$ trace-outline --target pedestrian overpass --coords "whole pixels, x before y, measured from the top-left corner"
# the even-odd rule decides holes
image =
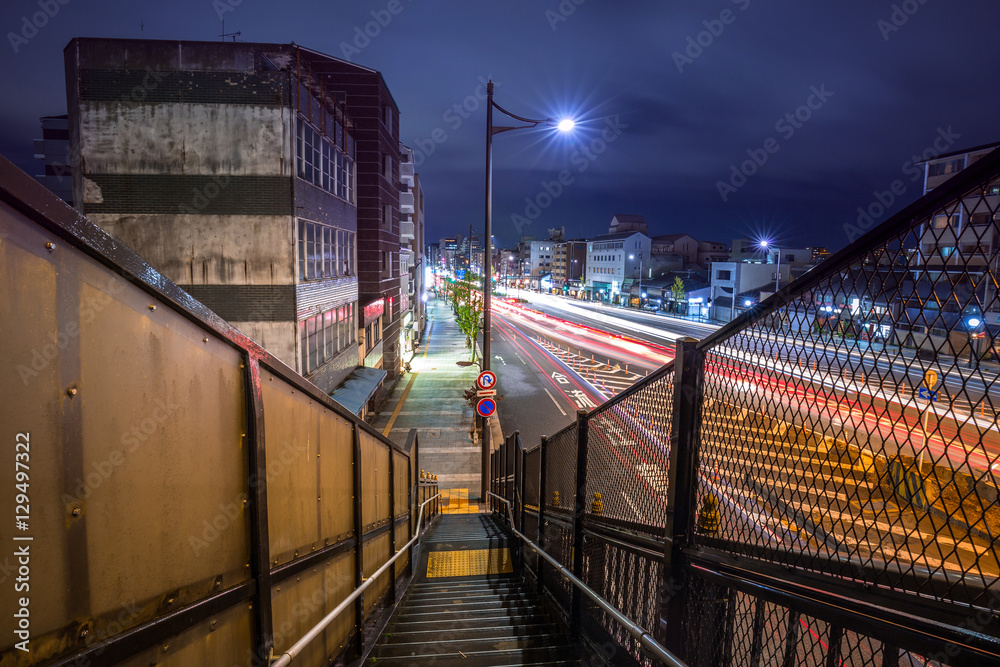
[[[7,162],[0,163],[0,345],[4,353],[0,410],[8,460],[0,466],[5,547],[0,566],[5,635],[0,644],[0,665],[608,664],[735,665],[1000,665],[997,461],[996,323],[1000,205],[1000,155],[993,152],[705,340],[679,342],[674,361],[537,444],[512,434],[491,454],[487,514],[441,517],[435,481],[420,470],[419,433],[399,448],[360,421]],[[990,221],[961,231],[948,223],[986,212]]]

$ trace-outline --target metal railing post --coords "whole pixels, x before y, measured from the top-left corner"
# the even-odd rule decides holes
[[[247,490],[250,500],[248,510],[250,517],[250,536],[251,544],[250,557],[251,575],[256,583],[254,624],[257,637],[256,650],[262,659],[269,657],[273,648],[273,639],[267,495],[267,483],[264,432],[264,412],[260,378],[260,367],[257,359],[248,354],[244,356],[243,361],[246,383],[248,416],[247,423],[247,448],[249,455],[249,469],[252,481]]]
[[[583,522],[587,500],[586,489],[588,432],[587,411],[578,409],[577,414],[578,433],[576,471],[576,490],[573,531],[573,564],[572,573],[579,579],[583,580]],[[571,626],[575,640],[579,640],[581,631],[582,609],[582,595],[579,589],[574,587],[572,596],[571,611]]]
[[[395,455],[394,451],[390,446],[388,467],[389,479],[389,487],[388,491],[389,499],[389,529],[390,555],[396,554],[396,526],[395,521],[396,517],[395,506]],[[389,588],[390,598],[395,604],[397,591],[396,586],[396,571],[395,562],[393,562],[389,569],[390,579]]]
[[[515,516],[517,523],[517,528],[523,535],[524,531],[525,500],[524,493],[525,489],[524,468],[524,451],[519,436],[515,440],[515,492],[518,497],[518,501],[517,506],[518,510]],[[518,561],[523,576],[524,570],[524,551],[519,541],[518,544]]]
[[[685,654],[684,638],[686,633],[688,605],[688,593],[683,550],[690,542],[696,508],[699,429],[705,354],[695,348],[697,341],[691,338],[678,340],[676,346],[672,428],[670,439],[668,492],[665,533],[664,574],[660,603],[660,614],[666,621],[664,644],[677,655]]]
[[[360,587],[363,581],[363,515],[362,508],[363,498],[361,466],[361,449],[358,425],[354,423],[353,428],[353,463],[354,519],[355,541],[355,588]],[[355,600],[355,613],[356,649],[359,655],[363,655],[364,647],[364,595],[362,594]]]
[[[538,527],[537,542],[541,549],[545,549],[545,518],[544,509],[546,501],[546,485],[545,481],[546,473],[546,454],[548,437],[543,435],[540,442],[539,479]],[[538,557],[537,576],[537,589],[539,594],[542,594],[544,589],[544,559]]]

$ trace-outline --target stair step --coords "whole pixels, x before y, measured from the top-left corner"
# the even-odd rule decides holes
[[[449,617],[442,617],[423,620],[395,620],[390,623],[388,632],[435,631],[439,632],[449,627],[459,627],[463,629],[472,629],[486,627],[516,626],[522,624],[547,623],[550,619],[543,614],[538,612],[516,616],[512,616],[502,611],[498,611],[488,615],[477,614],[459,621]]]
[[[522,623],[502,625],[493,624],[475,628],[467,628],[460,622],[451,627],[441,627],[430,630],[410,630],[390,629],[385,636],[386,645],[405,643],[436,642],[443,638],[458,640],[486,639],[490,638],[507,639],[522,637],[527,637],[539,634],[550,634],[554,632],[554,626],[549,622]]]
[[[407,598],[407,606],[416,606],[424,604],[433,604],[437,602],[446,603],[453,600],[459,600],[463,603],[467,603],[494,600],[538,600],[537,594],[528,593],[514,589],[501,592],[491,590],[485,590],[461,592],[452,592],[446,590],[442,592],[424,593],[416,591]]]
[[[408,644],[387,644],[379,646],[373,654],[380,665],[384,659],[403,658],[410,660],[439,660],[455,657],[461,658],[463,654],[476,660],[473,664],[480,665],[479,658],[489,658],[492,654],[497,657],[508,657],[520,655],[522,660],[528,658],[535,660],[542,659],[565,658],[567,653],[556,653],[552,644],[562,642],[563,638],[555,634],[546,634],[528,638],[451,641],[440,641],[432,643]]]
[[[419,593],[443,591],[470,591],[493,590],[521,590],[525,588],[521,583],[513,579],[497,579],[495,580],[481,580],[455,581],[428,583],[417,583],[410,589],[415,593]]]
[[[486,611],[505,611],[510,614],[537,609],[538,605],[532,601],[524,600],[506,601],[498,600],[487,602],[476,602],[465,604],[445,604],[421,605],[411,608],[407,606],[402,607],[400,611],[400,618],[408,618],[420,616],[426,617],[437,615],[460,614],[464,616],[475,613],[480,613]]]

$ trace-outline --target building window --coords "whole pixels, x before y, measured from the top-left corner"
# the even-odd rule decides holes
[[[391,230],[392,224],[392,209],[391,205],[385,204],[382,207],[381,224],[382,228],[387,230]]]
[[[299,280],[315,280],[355,274],[354,255],[355,233],[300,219],[298,223],[298,254]]]
[[[716,275],[717,280],[727,281],[731,280],[731,271],[727,270],[717,270]]]
[[[936,229],[945,229],[951,226],[957,227],[958,219],[958,215],[952,215],[940,214],[933,217],[933,227]]]
[[[944,175],[955,173],[961,170],[964,166],[964,162],[963,158],[957,158],[955,159],[932,163],[928,167],[928,174],[930,177]]]
[[[298,177],[348,201],[353,203],[354,164],[352,159],[330,140],[306,122],[304,118],[300,117],[297,124],[297,173]]]
[[[990,213],[973,213],[970,218],[970,222],[971,226],[976,227],[986,226],[989,225],[993,217]]]
[[[307,374],[316,370],[354,342],[354,304],[347,304],[323,312],[299,322],[300,332],[301,366],[301,374]]]
[[[384,178],[391,182],[393,181],[393,166],[392,157],[388,155],[383,155],[383,172]]]

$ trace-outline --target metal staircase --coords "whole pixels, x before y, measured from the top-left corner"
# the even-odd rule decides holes
[[[579,665],[578,651],[563,628],[546,612],[543,600],[514,574],[511,553],[505,532],[490,515],[444,515],[424,539],[416,580],[368,660],[369,665],[462,665],[466,667],[510,665]]]

